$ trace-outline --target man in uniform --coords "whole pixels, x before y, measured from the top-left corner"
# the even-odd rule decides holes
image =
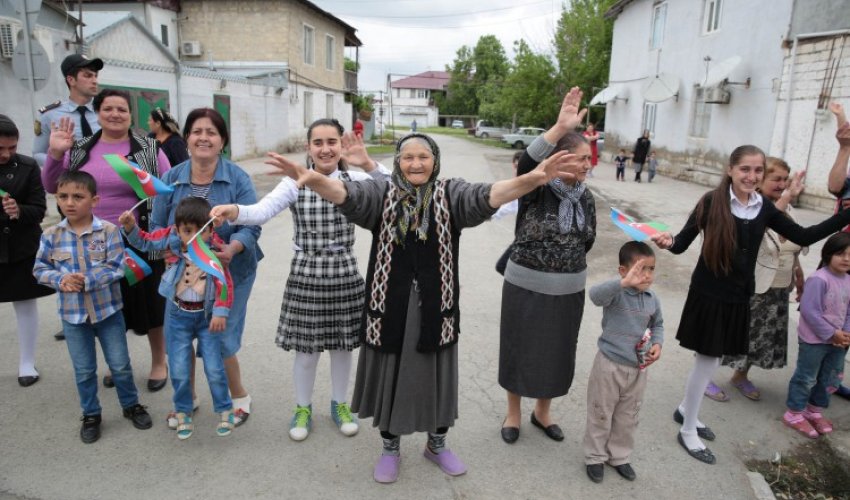
[[[33,149],[33,156],[40,166],[44,165],[48,148],[51,129],[51,123],[58,123],[59,119],[68,116],[74,121],[75,140],[96,133],[101,128],[97,120],[97,115],[92,106],[92,100],[98,92],[97,78],[99,72],[103,67],[103,61],[97,58],[92,60],[81,54],[73,54],[66,57],[61,64],[61,69],[65,82],[69,89],[69,99],[54,102],[39,109],[40,116],[35,125],[35,137]]]
[[[99,59],[91,59],[81,54],[73,54],[66,57],[61,64],[61,70],[69,91],[68,99],[61,101],[56,101],[39,109],[40,116],[35,125],[35,138],[33,148],[33,156],[40,166],[44,166],[48,147],[52,123],[58,123],[59,119],[66,116],[71,117],[75,125],[74,130],[75,140],[96,133],[101,128],[97,120],[97,115],[93,108],[92,101],[94,97],[98,92],[97,79],[98,73],[103,67],[103,61]],[[58,340],[65,339],[64,333],[60,331],[53,336]]]

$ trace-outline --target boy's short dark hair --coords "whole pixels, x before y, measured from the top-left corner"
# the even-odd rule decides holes
[[[68,184],[76,184],[84,188],[93,196],[97,195],[97,185],[96,181],[92,175],[82,170],[76,170],[72,171],[64,171],[59,177],[57,181],[57,189]]]
[[[653,257],[655,256],[654,252],[650,246],[643,242],[633,241],[629,241],[622,245],[619,251],[619,264],[622,266],[629,266],[637,257]]]
[[[189,196],[181,200],[175,210],[175,225],[188,224],[192,224],[200,228],[208,222],[210,218],[209,214],[211,210],[211,206],[205,199],[196,197]]]

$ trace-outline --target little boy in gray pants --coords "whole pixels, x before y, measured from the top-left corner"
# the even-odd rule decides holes
[[[631,241],[624,244],[619,251],[619,273],[621,278],[598,284],[590,289],[590,298],[595,305],[603,307],[602,334],[597,342],[599,348],[590,373],[587,391],[587,420],[584,441],[585,460],[588,477],[597,484],[603,480],[604,463],[611,465],[625,479],[632,481],[637,477],[629,462],[638,421],[638,415],[647,381],[646,367],[659,359],[663,340],[663,321],[659,299],[649,288],[654,280],[655,256],[653,251],[646,243]]]

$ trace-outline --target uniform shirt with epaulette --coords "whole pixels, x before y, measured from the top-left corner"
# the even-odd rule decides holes
[[[70,117],[74,124],[74,137],[76,141],[82,138],[81,116],[77,109],[80,105],[68,99],[56,101],[39,109],[39,116],[34,128],[35,135],[33,147],[33,157],[43,168],[48,148],[51,129],[51,123],[58,123],[61,117]],[[101,127],[91,101],[85,105],[86,109],[85,115],[93,133],[98,131]]]

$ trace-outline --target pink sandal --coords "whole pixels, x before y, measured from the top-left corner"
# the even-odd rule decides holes
[[[810,408],[807,408],[802,414],[803,418],[821,435],[827,434],[833,432],[833,425],[831,421],[823,416],[820,411],[814,411]]]
[[[803,414],[789,411],[786,411],[782,419],[784,424],[789,427],[796,430],[807,437],[814,439],[818,438],[819,434],[817,430],[815,430],[806,418],[804,418]]]

